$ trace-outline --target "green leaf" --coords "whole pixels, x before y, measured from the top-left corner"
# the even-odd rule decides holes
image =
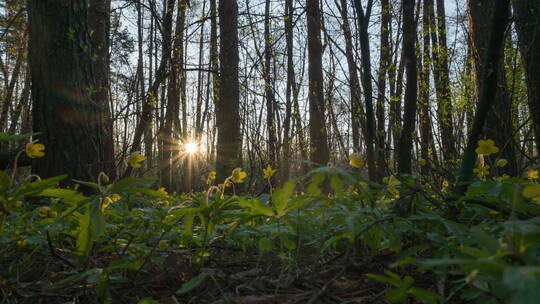
[[[433,303],[437,303],[437,301],[442,300],[442,297],[437,294],[427,290],[420,288],[416,287],[412,287],[407,291],[411,294],[417,299],[429,304]]]
[[[249,213],[252,215],[261,215],[270,216],[268,217],[274,216],[274,212],[273,209],[263,204],[257,200],[255,199],[249,199],[239,198],[238,201],[239,205],[245,208],[249,209]]]
[[[45,189],[36,195],[41,196],[42,196],[58,198],[62,199],[66,202],[72,204],[76,204],[81,201],[89,199],[89,198],[73,190],[57,188],[48,188],[50,189]]]
[[[177,293],[178,295],[187,293],[199,286],[205,279],[208,275],[207,273],[202,273],[197,276],[193,278],[189,281],[183,284],[180,289],[176,291],[176,295]]]
[[[292,179],[292,180],[287,181],[283,187],[278,189],[273,193],[272,197],[272,201],[276,208],[279,217],[283,216],[288,205],[288,201],[292,194],[296,185],[296,180]]]
[[[264,252],[265,251],[270,251],[274,248],[273,247],[272,241],[267,238],[261,238],[260,240],[259,238],[258,244],[259,250]]]
[[[341,196],[343,193],[343,184],[339,175],[335,174],[332,174],[330,178],[330,185],[337,195]]]
[[[36,135],[41,134],[39,133],[28,133],[20,135],[12,135],[5,133],[0,132],[0,142],[16,141],[22,139],[29,138]]]
[[[108,190],[112,193],[119,192],[121,192],[128,188],[147,188],[151,186],[156,182],[156,178],[136,178],[128,177],[120,180],[111,185],[111,188]]]
[[[86,212],[79,221],[79,230],[77,239],[76,244],[77,253],[80,258],[80,262],[83,263],[89,255],[93,242],[100,234],[104,232],[105,228],[105,222],[100,206],[100,200],[94,200],[87,208]]]
[[[306,190],[306,193],[310,196],[317,196],[321,194],[322,192],[320,188],[320,186],[324,180],[326,176],[326,172],[318,172],[312,176],[311,182],[308,186]]]
[[[10,176],[7,175],[4,171],[0,171],[0,192],[2,193],[6,191],[10,188],[11,180]]]
[[[56,187],[61,180],[67,178],[67,174],[54,177],[24,184],[17,189],[14,193],[13,196],[17,198],[21,198],[27,196],[33,195],[37,195],[45,189],[49,188]]]

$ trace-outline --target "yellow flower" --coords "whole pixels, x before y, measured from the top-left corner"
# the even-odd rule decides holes
[[[23,240],[18,240],[17,243],[18,246],[24,247],[28,245],[28,241],[25,239],[21,239]]]
[[[349,165],[355,168],[360,168],[364,166],[365,162],[364,158],[359,154],[355,153],[354,153],[349,156]]]
[[[529,170],[531,171],[527,171],[526,175],[528,179],[532,180],[534,179],[538,179],[539,177],[539,175],[538,170]]]
[[[141,161],[142,163],[145,159],[146,161],[146,157],[139,152],[135,152],[130,155],[128,162],[129,165],[134,168],[139,168],[142,166]]]
[[[486,166],[480,166],[476,168],[473,169],[473,172],[476,173],[479,178],[482,178],[488,175],[489,175],[489,170],[490,166],[488,165]]]
[[[107,197],[102,198],[101,203],[101,211],[104,212],[107,207],[111,204],[113,203],[113,201],[110,197],[106,196]]]
[[[263,168],[263,178],[266,179],[270,179],[277,171],[278,170],[274,170],[269,164],[264,170]]]
[[[114,202],[116,202],[120,200],[122,198],[121,195],[117,194],[112,194],[111,196],[110,194],[110,199]]]
[[[505,167],[507,165],[508,161],[505,159],[499,159],[496,163],[497,166],[503,168],[501,167]]]
[[[482,155],[490,155],[499,152],[499,148],[495,146],[495,142],[490,139],[486,139],[488,140],[479,140],[478,142],[478,146],[475,151],[477,154]]]
[[[425,159],[422,158],[418,160],[418,164],[423,167],[424,166],[428,163],[427,162]]]
[[[399,190],[396,188],[402,183],[396,177],[392,175],[388,180],[388,188],[389,192],[395,195],[399,195]]]
[[[445,179],[442,183],[442,186],[443,190],[444,190],[449,187],[449,182],[446,180]]]
[[[163,249],[165,249],[169,247],[169,242],[166,240],[161,240],[158,245],[158,248]]]
[[[537,203],[538,204],[540,204],[540,185],[538,184],[532,184],[527,186],[526,186],[523,191],[523,196],[527,198],[531,199]]]
[[[31,158],[42,157],[45,155],[44,148],[45,150],[45,146],[42,144],[37,143],[38,139],[27,144],[26,147],[25,151],[28,157]]]
[[[39,209],[39,215],[42,217],[47,217],[49,213],[50,209],[50,207],[44,206]]]
[[[247,173],[242,170],[242,168],[236,168],[232,171],[231,180],[235,183],[243,183],[245,178],[247,177]]]
[[[168,192],[166,191],[164,187],[160,187],[157,191],[159,193],[165,196],[168,196]]]
[[[215,171],[211,171],[208,176],[208,179],[211,180],[215,180],[217,176],[217,172]]]
[[[388,183],[389,179],[388,177],[383,177],[382,182],[386,184]]]

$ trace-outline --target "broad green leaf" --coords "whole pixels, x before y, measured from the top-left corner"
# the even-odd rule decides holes
[[[193,278],[189,281],[183,284],[180,289],[176,291],[176,295],[177,293],[178,295],[187,293],[199,286],[206,278],[209,275],[206,273],[202,273],[197,276]]]
[[[275,190],[272,196],[272,201],[276,208],[279,217],[283,216],[288,205],[288,201],[293,193],[294,189],[296,185],[296,180],[291,180],[287,181],[284,186],[276,190]]]
[[[240,198],[238,201],[239,205],[248,209],[249,209],[250,214],[255,215],[261,215],[270,216],[268,217],[274,216],[274,212],[273,209],[259,202],[258,200],[254,199],[246,199]]]
[[[327,173],[323,172],[318,172],[312,176],[311,181],[306,190],[306,193],[310,196],[317,196],[321,194],[322,192],[320,188],[321,185],[325,179]]]
[[[128,177],[120,180],[111,185],[110,189],[108,190],[112,193],[121,192],[125,190],[127,188],[147,188],[151,186],[156,182],[156,178],[136,178]]]
[[[337,195],[341,196],[343,193],[343,184],[339,175],[335,174],[332,174],[330,178],[330,185]]]
[[[265,251],[271,251],[273,247],[272,241],[270,239],[266,238],[261,238],[260,240],[259,238],[258,244],[259,250],[264,252]]]
[[[104,232],[105,226],[105,222],[100,206],[99,200],[94,200],[87,208],[85,213],[79,221],[79,228],[77,240],[76,245],[77,253],[80,258],[81,263],[85,261],[89,254],[92,247],[93,242],[100,234]]]
[[[76,204],[81,201],[85,200],[89,198],[73,190],[57,188],[48,188],[50,189],[45,189],[36,195],[41,196],[42,196],[58,198],[62,199],[66,202],[72,204]]]
[[[425,289],[420,288],[416,287],[411,287],[408,292],[414,296],[417,299],[429,304],[436,303],[441,300],[442,300],[442,297],[437,294],[432,292]]]
[[[57,186],[59,182],[67,177],[67,174],[58,176],[33,182],[22,184],[12,195],[17,198],[21,198],[25,196],[36,195],[43,191],[45,189],[55,187]]]

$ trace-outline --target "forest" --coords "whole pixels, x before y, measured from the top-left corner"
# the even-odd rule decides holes
[[[31,303],[214,303],[263,304],[280,303],[419,303],[538,304],[540,295],[540,0],[0,0],[0,304]]]

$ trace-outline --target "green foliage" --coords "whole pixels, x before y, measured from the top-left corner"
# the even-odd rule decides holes
[[[65,176],[13,184],[9,175],[0,171],[0,201],[2,205],[0,216],[0,246],[6,248],[6,260],[13,260],[18,266],[0,267],[0,278],[10,280],[19,272],[25,272],[24,265],[37,254],[50,257],[51,249],[66,268],[51,283],[52,288],[68,290],[84,284],[90,287],[101,302],[111,302],[111,290],[122,287],[159,264],[164,268],[171,253],[184,255],[197,271],[186,277],[176,288],[176,297],[187,296],[213,275],[203,271],[205,263],[221,254],[215,246],[227,246],[241,251],[243,256],[257,256],[260,261],[276,257],[285,265],[296,264],[299,260],[321,259],[342,254],[350,258],[358,254],[377,256],[384,252],[390,254],[392,262],[385,265],[383,274],[370,270],[364,276],[383,284],[387,301],[391,303],[406,303],[412,299],[423,303],[462,302],[487,303],[540,303],[540,220],[536,218],[540,211],[540,207],[535,200],[523,195],[523,188],[536,185],[536,181],[516,178],[475,180],[469,185],[465,195],[457,198],[442,183],[411,175],[389,177],[386,184],[376,184],[363,179],[360,175],[335,168],[320,168],[257,197],[246,195],[224,195],[221,187],[212,186],[207,192],[172,196],[160,190],[154,190],[155,179],[126,178],[109,184],[108,178],[102,177],[99,183],[76,182],[98,191],[94,196],[84,195],[74,189],[59,188],[58,184]],[[397,212],[404,202],[410,203],[410,211],[404,215]],[[140,297],[140,303],[153,303],[153,298]],[[444,295],[439,293],[436,282],[443,282]]]

